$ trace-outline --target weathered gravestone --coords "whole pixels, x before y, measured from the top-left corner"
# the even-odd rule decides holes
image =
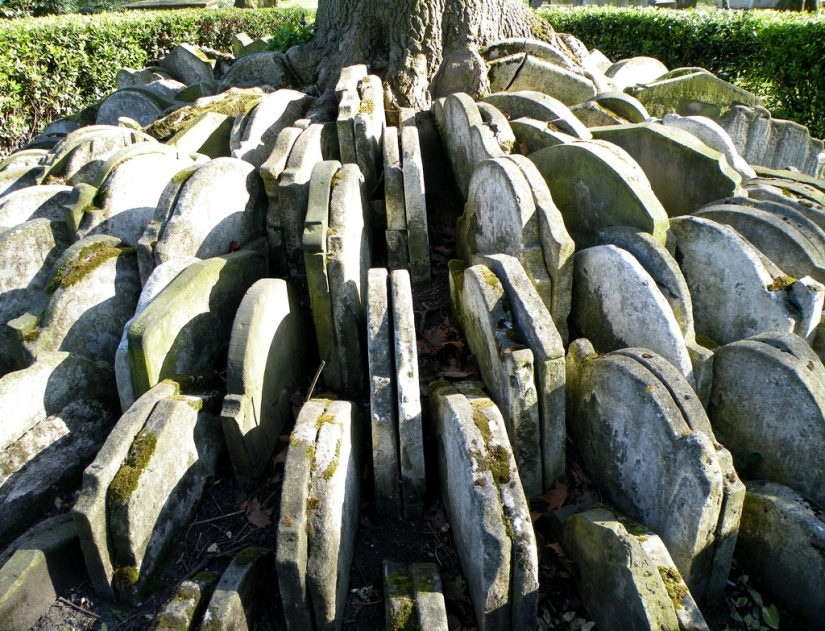
[[[182,581],[175,590],[171,597],[158,613],[152,631],[175,631],[181,629],[192,629],[201,621],[206,605],[214,590],[219,577],[215,572],[205,571],[197,574],[193,579]]]
[[[216,62],[209,58],[199,47],[184,43],[175,47],[159,62],[160,66],[171,75],[187,85],[214,78],[213,71]]]
[[[3,196],[0,200],[0,231],[8,230],[25,222],[40,218],[44,218],[53,221],[63,221],[63,206],[68,202],[72,187],[58,185],[34,186],[27,187]]]
[[[413,563],[408,567],[387,560],[383,561],[383,578],[385,601],[386,629],[404,629],[413,626],[421,631],[448,631],[447,616],[440,575],[437,566],[433,563]]]
[[[227,395],[224,399],[221,421],[236,477],[243,485],[253,485],[262,476],[278,443],[278,438],[292,422],[291,396],[303,386],[308,366],[306,318],[294,289],[281,279],[261,279],[247,291],[238,309],[232,328],[227,365],[226,384]]]
[[[494,106],[512,120],[523,118],[529,118],[545,122],[552,128],[579,138],[587,140],[591,138],[591,134],[587,129],[575,116],[565,104],[551,96],[539,92],[528,90],[523,90],[516,92],[501,92],[485,97],[484,102]]]
[[[723,154],[731,167],[741,175],[743,179],[756,177],[755,171],[739,153],[731,138],[722,126],[707,117],[699,116],[680,116],[674,113],[664,115],[662,122],[665,126],[675,127],[686,131],[694,136],[710,148]]]
[[[642,84],[648,84],[654,82],[660,77],[668,73],[667,67],[660,61],[654,58],[642,56],[638,56],[618,61],[609,66],[605,71],[605,76],[612,80],[618,91],[624,92],[626,88]]]
[[[248,547],[240,552],[224,572],[212,596],[206,611],[200,628],[204,631],[240,631],[253,629],[256,611],[264,594],[264,590],[272,574],[274,555],[271,550],[261,547]]]
[[[350,402],[313,399],[304,404],[292,433],[286,460],[277,537],[276,566],[287,625],[292,630],[336,630],[341,628],[356,534],[358,526],[361,428],[357,407]]]
[[[127,117],[135,121],[141,126],[148,125],[160,117],[164,111],[173,105],[174,101],[145,86],[134,86],[118,90],[109,96],[101,103],[95,124],[117,126],[120,117]]]

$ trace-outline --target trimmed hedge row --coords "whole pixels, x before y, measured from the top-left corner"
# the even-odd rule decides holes
[[[54,119],[73,113],[102,98],[116,88],[115,76],[122,67],[142,68],[150,65],[179,43],[193,43],[226,51],[231,50],[231,35],[243,31],[254,37],[274,34],[285,28],[300,28],[301,9],[219,9],[113,13],[86,16],[76,15],[21,19],[0,23],[0,156],[28,141]]]
[[[807,126],[815,137],[825,138],[825,15],[767,11],[726,11],[704,10],[666,11],[654,9],[589,7],[570,10],[552,9],[540,13],[557,31],[573,34],[590,48],[597,48],[614,60],[643,55],[657,58],[670,68],[697,66],[705,68],[721,77],[762,97],[775,117],[790,119]]]

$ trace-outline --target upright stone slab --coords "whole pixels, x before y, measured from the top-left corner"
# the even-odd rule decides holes
[[[404,194],[404,179],[401,158],[398,128],[394,127],[386,127],[384,131],[384,139],[382,151],[383,157],[383,173],[387,229],[385,236],[387,243],[387,253],[388,269],[409,269],[409,258],[406,208]]]
[[[374,75],[370,75],[361,79],[358,90],[360,100],[358,110],[354,117],[353,124],[355,146],[357,163],[365,178],[367,189],[373,191],[376,185],[380,161],[385,119],[383,87],[380,78]]]
[[[650,84],[668,72],[668,68],[660,61],[654,58],[641,56],[618,60],[604,71],[606,77],[612,80],[618,91],[624,92],[626,88],[642,84]]]
[[[389,278],[386,268],[369,269],[368,280],[367,321],[367,343],[369,374],[371,429],[376,500],[376,509],[382,514],[398,517],[402,514],[402,499],[399,478],[400,467],[397,386],[395,379],[394,339],[392,335],[392,315],[389,297]]]
[[[516,331],[503,287],[497,276],[482,264],[465,269],[461,304],[464,332],[471,350],[476,357],[482,378],[491,390],[492,396],[502,410],[525,492],[530,497],[540,495],[543,489],[542,440],[538,395],[534,374],[534,357],[530,348],[520,348],[521,340]]]
[[[206,395],[179,395],[163,399],[156,404],[132,442],[128,453],[108,487],[106,500],[110,538],[114,557],[113,585],[120,600],[132,603],[139,601],[149,581],[157,570],[164,553],[177,535],[180,528],[188,522],[201,497],[205,485],[216,472],[217,461],[224,447],[218,418],[213,407],[214,394]]]
[[[4,419],[0,432],[0,516],[0,548],[4,547],[17,532],[29,525],[50,506],[55,494],[68,490],[76,484],[83,468],[93,457],[115,417],[113,373],[110,366],[75,354],[43,352],[30,367],[8,374],[0,380],[0,408]]]
[[[126,247],[118,238],[104,236],[93,236],[77,242],[66,250],[56,262],[44,291],[28,312],[9,323],[11,339],[18,363],[21,367],[29,365],[39,353],[62,350],[113,363],[119,337],[124,325],[134,312],[140,290],[140,285],[134,249]]]
[[[175,631],[179,629],[184,629],[188,631],[200,623],[207,604],[214,590],[219,577],[216,572],[207,571],[199,573],[191,580],[183,580],[175,590],[170,598],[158,613],[152,631]]]
[[[21,167],[5,170],[0,173],[0,197],[17,191],[21,189],[33,186],[40,183],[40,179],[44,171],[44,167],[38,166],[33,167]]]
[[[611,245],[605,245],[586,249],[576,253],[572,317],[578,331],[592,342],[597,352],[602,353],[627,347],[647,348],[665,357],[694,385],[692,366],[683,334],[671,308],[653,279],[629,252]]]
[[[544,489],[551,488],[556,481],[563,477],[566,466],[565,394],[565,366],[563,341],[546,307],[541,300],[519,262],[511,256],[499,255],[475,256],[474,262],[488,267],[497,277],[502,284],[510,307],[512,320],[521,337],[533,354],[541,433],[542,485]]]
[[[815,353],[799,338],[790,333],[770,332],[723,346],[717,350],[714,362],[714,384],[708,414],[720,441],[737,457],[753,463],[749,466],[755,476],[791,487],[820,504],[825,503],[825,475],[818,465],[825,440],[825,371]]]
[[[315,165],[324,160],[333,159],[334,127],[330,124],[313,124],[303,131],[293,146],[284,170],[279,178],[279,201],[286,260],[291,278],[302,278],[306,275],[303,268],[302,241],[304,223],[307,213],[310,179]]]
[[[423,631],[447,631],[448,627],[447,617],[441,579],[437,566],[432,563],[415,563],[407,567],[385,560],[383,566],[386,624],[386,629],[404,629],[413,624]]]
[[[568,106],[585,102],[599,91],[593,82],[582,73],[574,72],[572,68],[565,68],[558,64],[529,54],[517,54],[490,62],[491,91],[496,92],[513,92],[529,90],[545,94],[557,99]]]
[[[793,303],[787,288],[792,279],[782,278],[782,271],[768,269],[757,251],[731,228],[700,217],[681,217],[671,221],[671,228],[676,240],[676,255],[693,299],[693,309],[696,333],[706,337],[718,344],[727,344],[764,331],[799,332],[807,335],[821,318],[821,310],[814,305],[801,312]]]
[[[261,478],[278,443],[278,438],[292,422],[291,396],[302,387],[307,371],[307,337],[303,311],[295,291],[288,283],[279,279],[261,279],[248,290],[237,311],[230,339],[226,378],[227,395],[224,400],[221,422],[236,476],[243,485],[252,485]]]
[[[770,482],[749,481],[737,551],[742,569],[752,577],[754,582],[781,606],[808,622],[814,628],[821,625],[825,611],[825,602],[821,597],[825,590],[825,525],[820,508],[790,489]]]
[[[262,235],[265,228],[264,209],[259,198],[261,186],[260,178],[251,164],[232,158],[218,158],[208,162],[197,170],[186,182],[179,194],[174,208],[159,237],[155,250],[155,257],[158,264],[178,257],[191,256],[206,259],[228,253],[233,242],[242,245]]]
[[[665,126],[675,127],[684,130],[693,135],[710,148],[723,154],[731,167],[735,170],[744,178],[753,178],[757,175],[751,166],[740,156],[730,136],[718,123],[706,117],[696,116],[690,116],[682,117],[674,113],[666,114],[662,121]]]
[[[160,67],[187,85],[213,79],[213,73],[216,61],[210,59],[199,47],[184,43],[173,48],[159,63]]]
[[[556,130],[546,122],[531,118],[523,117],[510,122],[510,126],[516,138],[516,146],[523,155],[528,155],[543,148],[560,144],[571,143],[577,141],[574,136]]]
[[[363,355],[366,350],[365,335],[365,308],[368,270],[371,262],[368,215],[365,203],[364,181],[356,164],[345,164],[333,179],[329,215],[329,227],[327,239],[327,270],[332,312],[342,391],[349,393],[365,392],[366,376],[364,372]]]
[[[56,185],[40,186],[30,186],[3,196],[0,200],[0,231],[5,231],[25,222],[43,217],[52,221],[59,221],[63,219],[63,206],[68,202],[72,187]]]
[[[545,122],[556,127],[560,131],[585,140],[591,139],[591,134],[583,124],[576,118],[565,104],[549,95],[529,90],[522,90],[515,92],[503,92],[490,95],[483,100],[497,108],[512,120],[523,118],[529,118]]]
[[[150,90],[133,87],[131,88],[118,90],[105,99],[100,106],[96,120],[96,125],[106,125],[117,126],[120,117],[127,117],[136,121],[142,127],[150,124],[160,117],[164,111],[174,103],[170,100],[165,98]]]
[[[621,225],[636,227],[651,234],[663,245],[667,242],[668,226],[667,213],[655,195],[645,175],[629,155],[594,142],[580,142],[545,148],[530,155],[529,159],[535,164],[547,183],[553,200],[561,212],[570,235],[579,247],[586,247],[594,243],[595,232],[608,226]]]
[[[255,615],[265,588],[271,577],[274,558],[273,552],[266,548],[253,546],[244,549],[235,557],[222,576],[209,603],[200,628],[204,631],[239,631],[252,629]]]
[[[75,529],[69,515],[61,515],[38,525],[11,546],[0,560],[0,624],[10,631],[25,631],[33,627],[65,590],[70,589],[81,577],[82,558]]]
[[[521,262],[543,301],[548,307],[552,307],[552,282],[547,270],[540,232],[540,217],[546,206],[538,210],[532,186],[516,163],[506,158],[500,158],[482,163],[474,172],[464,213],[457,223],[457,254],[465,260],[471,260],[473,254],[493,254],[502,253],[514,256]]]
[[[356,405],[345,401],[310,400],[302,409],[293,432],[286,461],[285,482],[282,493],[276,564],[288,626],[292,629],[332,630],[341,628],[358,519],[360,466],[360,420]]]
[[[232,147],[232,157],[242,159],[258,167],[268,159],[276,143],[280,132],[285,128],[293,125],[296,120],[302,117],[313,102],[312,98],[294,90],[279,90],[263,97],[258,105],[250,112],[240,135],[238,144]]]
[[[183,151],[190,153],[199,153],[213,158],[230,156],[229,138],[234,118],[228,115],[212,112],[204,112],[178,132],[168,141],[167,145],[176,147]]]
[[[205,368],[221,366],[225,361],[232,323],[246,290],[266,273],[265,257],[259,252],[254,250],[244,250],[192,264],[163,290],[135,320],[128,331],[129,354],[136,396],[140,396],[164,378],[194,373]]]
[[[115,563],[109,537],[106,499],[109,486],[128,455],[134,439],[159,401],[178,394],[178,385],[170,381],[158,384],[140,398],[120,417],[93,461],[84,472],[80,495],[73,508],[72,514],[79,535],[87,569],[96,592],[105,598],[112,600],[116,597],[112,585]]]
[[[398,431],[400,468],[404,515],[409,519],[419,519],[424,513],[424,495],[426,488],[422,415],[418,374],[418,363],[411,283],[409,273],[405,270],[396,270],[390,274],[390,299],[392,315],[393,353],[395,362],[394,381],[397,391]]]
[[[670,217],[688,214],[714,200],[739,194],[741,176],[729,166],[725,157],[717,151],[710,149],[689,132],[679,128],[652,123],[642,123],[637,125],[624,125],[599,128],[590,130],[595,138],[608,141],[624,149],[643,170],[655,194]]]
[[[427,285],[430,281],[429,242],[423,164],[417,128],[411,126],[401,129],[401,151],[403,175],[404,197],[408,243],[410,275],[414,285]]]
[[[476,104],[483,121],[493,134],[499,146],[504,153],[508,154],[516,150],[515,137],[507,119],[504,114],[491,104],[483,102],[477,102]]]
[[[587,340],[578,340],[568,353],[567,368],[571,435],[596,483],[608,501],[629,517],[639,521],[661,536],[686,582],[699,601],[706,592],[713,559],[712,549],[723,502],[723,475],[711,440],[703,433],[691,429],[666,384],[636,360],[618,353],[596,356]]]
[[[468,195],[470,183],[477,161],[472,142],[471,128],[483,125],[483,120],[472,98],[464,93],[448,95],[443,103],[440,116],[436,118],[441,136],[443,140],[449,161],[459,189],[465,199]]]

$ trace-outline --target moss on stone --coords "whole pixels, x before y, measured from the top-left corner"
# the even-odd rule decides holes
[[[257,546],[251,546],[241,551],[234,559],[233,563],[237,565],[248,565],[261,555],[267,549]]]
[[[337,469],[339,465],[339,461],[342,442],[342,438],[339,438],[336,445],[336,449],[335,454],[332,460],[325,470],[322,474],[323,480],[331,480]]]
[[[787,290],[798,280],[789,276],[779,276],[773,278],[773,282],[767,286],[768,291],[774,291]]]
[[[390,617],[389,626],[389,631],[412,631],[418,628],[416,617],[413,615],[415,609],[413,600],[408,597],[395,597],[396,606]]]
[[[510,469],[509,455],[506,448],[500,445],[495,445],[489,448],[489,467],[494,480],[497,486],[509,483],[511,478]]]
[[[247,115],[260,101],[263,95],[259,93],[253,93],[239,91],[229,92],[223,99],[210,99],[210,103],[200,106],[196,105],[173,112],[167,116],[153,122],[144,128],[144,132],[161,141],[166,141],[195,121],[201,115],[212,112],[219,114],[235,117],[241,114]]]
[[[493,287],[501,287],[501,283],[498,278],[490,269],[483,265],[481,272],[485,282],[489,285]]]
[[[719,344],[710,338],[706,336],[702,335],[696,335],[695,339],[698,344],[710,350],[714,350],[718,348]]]
[[[224,385],[219,374],[213,369],[206,368],[193,373],[176,375],[170,378],[164,379],[163,383],[173,384],[176,385],[176,395],[201,394],[224,391]]]
[[[359,109],[359,113],[371,116],[375,111],[375,103],[369,99],[365,99],[360,102]]]
[[[181,401],[185,403],[195,410],[200,411],[203,407],[204,403],[202,398],[196,398],[185,396],[178,395],[174,395],[167,398],[172,400]]]
[[[121,248],[111,247],[102,242],[95,242],[81,249],[74,259],[66,262],[59,267],[50,281],[45,292],[51,296],[59,287],[67,287],[75,285],[107,261],[123,254],[128,255],[135,254],[135,248]]]
[[[335,188],[343,181],[344,177],[343,173],[341,171],[337,171],[333,176],[331,180],[331,188]]]
[[[126,461],[114,477],[107,491],[109,500],[124,505],[137,488],[140,477],[155,451],[157,443],[157,435],[141,430],[134,440],[129,450]]]
[[[176,184],[181,185],[185,183],[194,173],[198,168],[190,168],[188,169],[184,169],[180,171],[173,176],[171,181]]]
[[[115,586],[121,589],[129,589],[135,586],[139,579],[139,572],[136,566],[131,565],[116,567],[113,573],[113,582]]]
[[[657,566],[657,568],[667,591],[668,595],[671,599],[675,609],[680,609],[684,608],[683,599],[688,595],[688,589],[683,585],[683,581],[679,572],[674,568],[661,566]]]

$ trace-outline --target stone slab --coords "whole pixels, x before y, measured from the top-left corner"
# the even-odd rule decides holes
[[[395,127],[387,127],[384,132],[383,155],[384,184],[386,205],[387,229],[394,231],[402,231],[407,229],[406,207],[404,197],[404,180],[401,159],[399,140],[399,130]]]
[[[410,271],[411,280],[416,286],[429,284],[431,278],[430,265],[430,254],[423,163],[417,127],[408,126],[401,129],[401,152],[403,176],[404,195]]]
[[[96,125],[108,125],[117,126],[121,117],[127,117],[135,121],[141,126],[148,125],[160,117],[165,109],[170,106],[172,102],[146,89],[141,90],[134,88],[118,90],[104,100],[100,106],[96,120]]]
[[[204,631],[241,631],[245,629],[252,629],[256,611],[264,594],[265,588],[271,577],[273,567],[274,555],[271,550],[261,547],[248,547],[241,551],[233,560],[223,574],[209,602],[200,628]]]
[[[381,79],[373,74],[361,79],[358,89],[360,99],[358,110],[353,119],[353,125],[357,164],[365,178],[367,190],[371,192],[375,189],[381,161],[381,147],[385,122],[384,100]]]
[[[287,282],[279,279],[261,279],[247,291],[236,313],[229,344],[226,378],[226,395],[221,416],[221,423],[236,477],[245,487],[259,482],[278,443],[278,438],[293,421],[291,396],[303,386],[308,367],[305,347],[308,341],[303,311],[295,291]]]
[[[40,179],[44,171],[44,167],[38,166],[30,167],[26,166],[5,170],[0,173],[0,198],[14,192],[40,183]]]
[[[199,153],[213,158],[230,156],[229,138],[233,120],[231,116],[214,112],[205,112],[177,132],[166,144],[190,153]]]
[[[484,123],[490,130],[497,141],[499,146],[504,153],[508,154],[516,150],[515,137],[507,119],[502,112],[489,103],[481,102],[477,102],[476,105]]]
[[[548,127],[552,126],[563,132],[585,140],[591,139],[591,134],[583,124],[575,117],[567,106],[559,100],[543,93],[530,90],[522,90],[514,92],[501,92],[485,97],[483,101],[494,106],[511,119],[530,118],[548,123]]]
[[[386,624],[386,629],[404,629],[415,624],[422,631],[447,631],[448,627],[447,617],[441,579],[437,566],[432,563],[414,563],[408,567],[385,560],[383,566]]]
[[[604,71],[606,76],[612,80],[618,91],[624,92],[626,88],[640,84],[650,84],[668,72],[668,68],[660,61],[650,57],[638,56],[617,61]]]
[[[173,48],[159,63],[160,67],[185,84],[188,85],[202,81],[213,79],[215,63],[199,47],[184,43]]]
[[[3,196],[0,200],[0,231],[5,231],[25,222],[39,218],[45,218],[55,222],[63,219],[63,207],[67,202],[72,189],[68,186],[52,185],[34,186],[27,187]]]
[[[268,86],[274,89],[286,88],[296,84],[294,73],[284,53],[280,52],[260,52],[244,56],[236,61],[229,70],[221,77],[220,86],[224,88],[230,86],[241,88],[249,88],[263,86]]]
[[[191,631],[201,620],[205,609],[218,581],[218,573],[206,571],[198,573],[192,580],[184,580],[177,587],[171,597],[158,613],[152,631]]]
[[[467,198],[470,183],[477,161],[474,153],[470,129],[475,126],[483,125],[483,120],[472,98],[464,93],[448,95],[444,100],[436,120],[458,188],[464,198]]]
[[[543,148],[576,141],[576,137],[556,130],[545,122],[530,118],[523,117],[510,122],[510,126],[515,136],[518,149],[524,155],[528,155]]]
[[[682,117],[674,113],[669,113],[663,118],[662,123],[666,126],[676,127],[684,130],[693,135],[710,148],[723,154],[731,167],[735,170],[744,178],[753,178],[757,175],[751,166],[740,156],[733,141],[723,127],[716,122],[706,117],[696,116],[690,116]]]
[[[631,123],[642,123],[651,117],[643,105],[635,98],[623,92],[604,92],[593,97],[590,101],[625,119]]]

